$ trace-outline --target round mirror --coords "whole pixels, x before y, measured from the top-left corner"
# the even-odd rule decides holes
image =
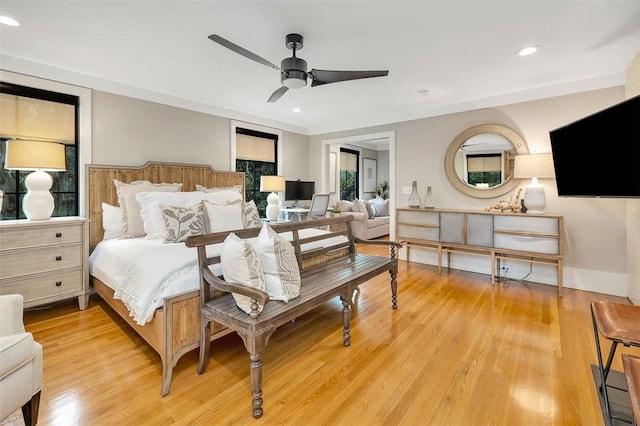
[[[513,177],[513,171],[515,156],[528,153],[528,148],[523,138],[511,128],[497,124],[482,124],[466,129],[454,138],[447,151],[445,158],[445,171],[449,180],[455,188],[466,195],[478,198],[493,198],[503,195],[516,188],[521,180]]]

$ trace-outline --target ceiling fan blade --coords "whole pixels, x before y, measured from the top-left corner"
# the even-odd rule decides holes
[[[280,67],[261,57],[231,42],[227,40],[216,34],[213,34],[207,37],[213,41],[247,58],[266,66],[273,68],[273,69],[280,70]]]
[[[332,83],[344,81],[368,78],[386,76],[388,75],[388,70],[374,71],[344,71],[320,70],[312,69],[309,73],[312,79],[311,87]]]
[[[283,86],[273,92],[271,96],[269,97],[268,102],[272,103],[275,102],[287,92],[288,88],[289,87]]]

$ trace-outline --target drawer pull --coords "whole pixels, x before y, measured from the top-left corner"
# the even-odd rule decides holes
[[[56,256],[55,260],[57,261],[61,261],[62,260],[62,256]]]
[[[58,287],[62,286],[62,281],[58,281],[54,284]]]
[[[61,232],[57,232],[55,236],[57,237],[55,238],[59,238],[62,237],[62,233]]]

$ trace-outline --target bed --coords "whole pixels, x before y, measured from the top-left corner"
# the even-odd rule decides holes
[[[90,281],[93,290],[141,336],[160,356],[162,363],[162,379],[161,392],[162,396],[167,395],[170,388],[173,369],[182,356],[199,346],[200,330],[200,313],[199,286],[197,282],[193,290],[171,295],[162,299],[162,306],[155,311],[151,320],[141,325],[132,317],[128,308],[121,300],[114,298],[114,290],[102,280],[91,274]],[[89,244],[92,255],[95,248],[103,239],[102,203],[118,206],[118,199],[114,179],[123,182],[146,180],[154,183],[173,182],[182,183],[182,191],[195,191],[196,185],[207,187],[232,187],[240,185],[244,194],[245,173],[217,171],[207,165],[180,164],[156,162],[149,162],[141,167],[94,165],[87,165],[88,210],[90,221]],[[217,325],[212,334],[212,340],[227,334],[229,331]]]
[[[111,216],[110,210],[105,210],[104,202],[112,209],[121,203],[114,182],[124,185],[134,185],[136,181],[147,181],[152,185],[179,183],[182,187],[166,197],[173,200],[192,195],[218,201],[216,209],[226,209],[237,205],[236,196],[245,207],[253,202],[244,203],[244,172],[219,172],[206,165],[197,165],[151,162],[139,167],[94,165],[87,165],[90,256],[89,260],[90,282],[93,290],[159,354],[162,362],[161,396],[167,395],[170,389],[173,369],[182,356],[200,345],[200,286],[196,250],[180,242],[172,244],[150,237],[158,231],[147,227],[149,217],[145,216],[145,201],[150,193],[138,193],[135,198],[140,201],[139,211],[144,218],[146,236],[131,238],[109,236]],[[340,255],[336,250],[327,248],[339,244],[346,250],[351,242],[343,236],[325,240],[317,235],[328,231],[321,229],[306,229],[300,236],[303,267],[309,266],[323,259]],[[255,208],[250,219],[242,209],[243,219],[237,227],[263,226]],[[211,340],[224,336],[231,331],[217,324],[213,324]],[[219,199],[232,193],[235,200],[224,203]],[[210,255],[215,256],[222,247],[212,246]],[[219,190],[203,195],[201,187]],[[213,220],[209,218],[207,230],[215,228]],[[152,197],[164,198],[166,194],[153,192]],[[227,223],[226,230],[235,229],[236,225]],[[220,275],[222,270],[214,271],[220,265],[213,265],[214,273]],[[238,210],[229,215],[235,217],[241,215]],[[294,237],[283,235],[290,240]],[[117,228],[122,231],[122,223]]]

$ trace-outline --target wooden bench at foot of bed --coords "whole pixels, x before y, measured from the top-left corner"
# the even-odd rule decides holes
[[[229,232],[190,237],[185,244],[190,247],[197,247],[201,280],[201,293],[205,295],[201,312],[202,329],[198,373],[203,373],[209,360],[211,330],[210,323],[221,324],[234,331],[242,338],[250,358],[250,369],[253,391],[253,417],[258,418],[263,415],[262,370],[261,356],[271,336],[278,327],[312,310],[330,299],[340,297],[342,304],[343,346],[351,346],[350,324],[352,295],[359,285],[385,272],[390,274],[391,303],[393,309],[397,309],[397,276],[398,262],[395,251],[402,245],[391,241],[368,241],[354,238],[351,231],[351,214],[338,217],[305,221],[272,226],[278,232],[292,232],[294,247],[301,272],[300,296],[286,303],[278,301],[270,301],[268,294],[261,290],[226,282],[211,271],[209,265],[220,262],[220,257],[207,257],[205,246],[223,242]],[[323,259],[305,268],[301,245],[312,241],[316,242],[338,236],[347,236],[348,241],[335,244],[323,244],[321,251],[313,254],[315,259]],[[389,257],[384,257],[356,253],[354,242],[389,246]],[[252,312],[248,314],[237,307],[231,292],[239,293],[252,298]],[[309,238],[300,238],[298,233],[301,229],[328,226],[332,232]],[[259,228],[235,233],[240,238],[256,237]],[[211,288],[225,293],[220,296],[210,298]],[[258,312],[258,303],[263,306],[263,310]]]

